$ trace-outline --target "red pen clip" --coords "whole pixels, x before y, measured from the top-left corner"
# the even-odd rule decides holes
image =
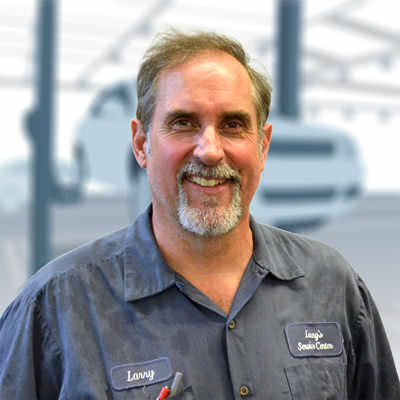
[[[171,392],[171,390],[166,386],[164,386],[161,390],[158,396],[157,396],[156,400],[162,400],[167,399],[167,398]]]

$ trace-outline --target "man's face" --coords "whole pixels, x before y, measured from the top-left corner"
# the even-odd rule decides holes
[[[164,223],[177,223],[186,230],[200,235],[213,236],[229,232],[245,215],[248,219],[250,202],[258,185],[268,149],[271,130],[271,125],[265,125],[261,146],[257,126],[256,112],[251,91],[251,82],[245,69],[237,60],[223,52],[207,52],[177,67],[163,71],[159,80],[156,105],[151,125],[139,163],[146,168],[153,199],[153,217]]]

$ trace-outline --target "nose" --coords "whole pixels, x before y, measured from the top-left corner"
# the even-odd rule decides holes
[[[214,165],[218,164],[223,160],[224,156],[224,151],[220,136],[214,126],[207,126],[199,133],[197,137],[196,144],[193,154],[195,158],[202,162],[206,165]]]

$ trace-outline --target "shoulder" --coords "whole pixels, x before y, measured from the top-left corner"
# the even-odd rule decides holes
[[[349,332],[355,325],[362,312],[363,296],[363,286],[358,274],[340,252],[329,246],[306,236],[292,233],[268,226],[256,224],[256,228],[261,246],[266,255],[264,260],[273,275],[282,281],[285,286],[290,287],[293,302],[300,302],[309,313],[309,318],[324,321],[338,321],[341,325],[347,339],[353,335]]]
[[[66,282],[71,280],[88,281],[88,271],[98,270],[102,274],[112,273],[111,269],[123,252],[128,227],[122,229],[99,238],[82,245],[54,259],[44,266],[30,278],[13,303],[29,303],[34,302],[40,298],[43,294],[55,286],[59,288],[61,282]]]
[[[362,300],[362,294],[360,288],[360,279],[358,274],[340,252],[329,246],[306,236],[292,233],[276,228],[255,223],[255,230],[259,249],[256,254],[256,258],[262,259],[265,267],[278,279],[291,280],[291,285],[305,295],[314,297],[327,304],[333,299],[337,299],[337,307],[343,307],[350,306],[352,310],[349,314],[351,320],[359,314]]]
[[[255,223],[251,228],[257,232],[259,246],[270,255],[276,263],[284,263],[289,259],[303,270],[307,276],[316,269],[328,272],[326,270],[339,272],[350,276],[355,277],[353,269],[340,252],[328,245],[306,236],[286,231],[271,226]]]

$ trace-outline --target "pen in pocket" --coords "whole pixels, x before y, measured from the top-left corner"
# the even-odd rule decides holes
[[[170,395],[172,396],[176,394],[178,392],[181,385],[181,383],[183,375],[181,372],[176,372],[171,387],[171,391]]]
[[[171,386],[171,389],[166,386],[162,387],[162,388],[159,394],[156,399],[157,400],[162,400],[166,399],[170,396],[174,395],[178,392],[181,385],[181,383],[183,375],[181,372],[176,372]]]

